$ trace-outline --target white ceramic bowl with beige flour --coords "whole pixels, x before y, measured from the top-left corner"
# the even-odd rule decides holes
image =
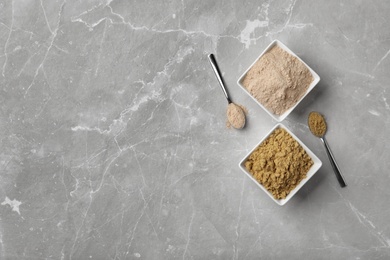
[[[279,122],[283,121],[303,99],[317,84],[320,80],[318,74],[314,71],[303,61],[285,45],[278,40],[274,40],[259,56],[237,81],[238,85],[249,95],[274,119]]]

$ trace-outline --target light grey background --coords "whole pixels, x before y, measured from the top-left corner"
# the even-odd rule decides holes
[[[312,1],[306,0],[278,1],[96,1],[0,0],[0,241],[0,259],[386,259],[390,259],[389,158],[390,97],[388,88],[390,63],[389,1]],[[239,77],[273,39],[279,39],[295,52],[321,76],[320,83],[284,122],[323,162],[323,167],[286,206],[278,206],[240,171],[237,164],[276,123],[235,83]],[[246,106],[249,111],[247,127],[241,131],[225,128],[226,102],[206,57],[208,53],[215,53],[233,100]],[[340,189],[320,141],[311,135],[306,124],[307,114],[315,109],[327,117],[329,128],[327,137],[349,186]]]

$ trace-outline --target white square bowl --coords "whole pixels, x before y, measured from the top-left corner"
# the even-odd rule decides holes
[[[288,129],[283,125],[283,124],[279,123],[273,127],[267,135],[251,150],[239,164],[240,169],[245,172],[248,177],[254,181],[257,185],[259,187],[276,203],[281,206],[282,206],[288,202],[304,185],[320,168],[322,165],[322,163],[318,157],[300,140]],[[260,144],[261,144],[278,128],[282,128],[286,130],[302,147],[310,157],[313,160],[313,164],[307,173],[305,178],[288,194],[286,198],[278,200],[274,198],[272,194],[261,184],[253,177],[251,173],[249,173],[245,167],[245,163],[248,158]]]
[[[238,80],[237,83],[249,96],[251,96],[254,101],[261,107],[273,118],[278,122],[280,122],[284,120],[294,109],[303,99],[317,84],[320,80],[320,78],[317,73],[313,70],[284,44],[278,40],[274,40],[260,55],[252,64],[243,74]],[[310,71],[313,77],[313,80],[309,86],[306,92],[302,97],[302,98],[297,101],[295,105],[280,115],[277,115],[273,113],[263,106],[257,99],[253,97],[249,91],[242,85],[242,82],[245,76],[248,72],[259,59],[275,45],[279,46],[281,48],[290,54],[294,56],[307,67]]]

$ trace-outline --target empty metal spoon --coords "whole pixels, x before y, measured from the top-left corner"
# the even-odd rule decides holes
[[[213,54],[209,54],[208,57],[209,60],[215,74],[228,102],[227,115],[229,123],[235,128],[238,129],[242,129],[245,125],[246,120],[245,118],[245,114],[241,107],[236,104],[232,102],[225,87],[222,77],[221,77],[217,63]]]
[[[309,128],[313,135],[314,135],[320,138],[323,143],[325,147],[326,152],[330,161],[335,174],[341,187],[346,187],[347,185],[344,178],[343,177],[333,155],[327,142],[325,138],[325,135],[327,128],[326,122],[324,116],[317,112],[311,112],[308,118],[308,122]]]

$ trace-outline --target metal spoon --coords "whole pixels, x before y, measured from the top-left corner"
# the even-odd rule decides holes
[[[227,113],[229,122],[234,128],[239,129],[243,128],[245,125],[246,120],[245,119],[245,114],[241,107],[231,101],[225,86],[218,67],[217,63],[213,54],[209,54],[208,57],[209,60],[215,74],[228,102],[228,109]],[[238,120],[233,120],[235,119],[240,119]]]
[[[346,187],[347,185],[343,176],[342,175],[329,146],[325,138],[325,134],[327,129],[326,124],[326,122],[323,116],[317,112],[311,112],[308,118],[308,122],[309,128],[313,135],[314,135],[320,138],[320,139],[323,143],[325,147],[325,149],[331,164],[335,174],[341,187]],[[319,116],[325,126],[325,127],[322,132],[317,130],[314,125],[310,124],[310,117],[315,115]]]

